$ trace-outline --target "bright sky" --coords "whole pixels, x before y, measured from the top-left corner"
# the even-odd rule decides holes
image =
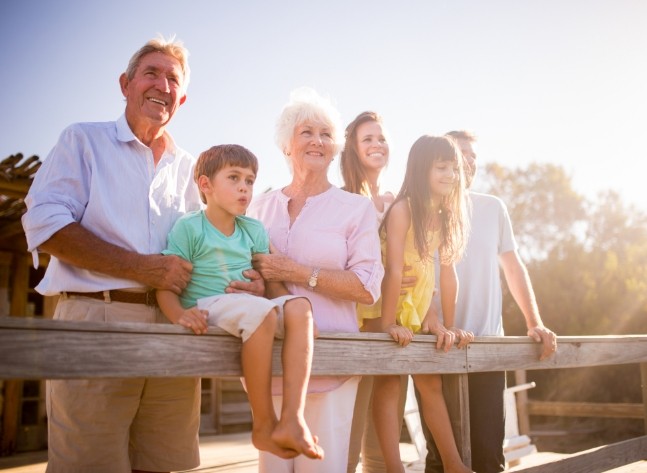
[[[274,142],[274,124],[291,90],[306,84],[331,97],[342,115],[344,126],[363,110],[372,109],[382,114],[391,137],[391,162],[385,178],[385,188],[398,191],[410,145],[423,133],[442,134],[452,129],[467,128],[479,135],[480,162],[496,162],[508,166],[523,166],[534,161],[562,164],[573,179],[576,190],[590,196],[606,188],[619,191],[626,201],[647,210],[645,130],[647,126],[647,2],[643,0],[455,0],[330,0],[321,2],[252,0],[109,0],[0,0],[0,65],[5,85],[1,88],[0,159],[18,152],[45,158],[64,127],[73,122],[115,120],[125,108],[117,81],[133,52],[158,33],[178,36],[190,51],[192,75],[187,101],[175,116],[169,129],[179,145],[195,155],[217,143],[240,143],[254,152],[261,160],[257,191],[288,183],[288,169]],[[338,159],[334,161],[330,179],[339,184]]]

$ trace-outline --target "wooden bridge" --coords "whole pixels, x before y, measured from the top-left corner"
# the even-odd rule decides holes
[[[123,323],[110,325],[86,322],[66,322],[24,317],[0,317],[0,379],[61,379],[106,377],[175,376],[215,377],[240,375],[240,340],[213,327],[206,334],[198,337],[180,326]],[[479,337],[465,350],[452,349],[446,354],[435,349],[435,335],[418,335],[409,346],[401,348],[385,334],[359,333],[322,334],[315,342],[312,375],[414,374],[423,373],[446,374],[447,401],[453,421],[456,440],[465,462],[470,463],[469,415],[466,373],[483,371],[553,369],[629,364],[639,364],[641,369],[643,400],[642,406],[629,406],[632,413],[641,408],[647,433],[647,335],[587,337],[559,337],[558,352],[548,360],[538,361],[541,346],[524,337]],[[600,472],[647,459],[647,434],[633,439],[581,452],[549,464],[519,470],[533,473],[556,472]],[[280,342],[277,341],[273,357],[275,374],[280,375]]]

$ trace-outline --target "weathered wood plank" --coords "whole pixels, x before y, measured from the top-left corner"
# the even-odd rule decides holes
[[[647,335],[628,335],[626,336],[589,337],[558,337],[558,351],[548,359],[540,362],[538,358],[542,347],[538,344],[529,342],[527,337],[477,337],[475,341],[468,346],[468,367],[470,372],[499,371],[503,369],[509,370],[526,369],[550,369],[640,363],[647,358]]]
[[[529,415],[546,416],[592,417],[617,418],[628,418],[643,419],[644,415],[644,405],[636,403],[601,403],[579,402],[549,401],[528,401],[527,408]]]
[[[22,378],[27,379],[99,377],[175,376],[240,376],[240,340],[215,328],[210,328],[207,334],[199,337],[184,328],[167,324],[108,324],[85,322],[69,322],[17,317],[0,317],[0,379]],[[537,357],[539,346],[525,337],[480,337],[465,350],[452,349],[448,354],[435,349],[436,336],[419,334],[408,347],[400,347],[385,334],[361,333],[324,334],[315,341],[313,375],[395,374],[404,373],[437,373],[458,374],[467,372],[525,368],[538,369],[644,362],[647,358],[647,336],[597,337],[561,337],[559,351],[554,358],[540,362]],[[274,352],[274,373],[280,374],[280,355],[281,343],[277,340]]]
[[[644,424],[644,429],[647,434],[647,362],[643,362],[640,366],[641,375],[642,397],[643,402]]]
[[[540,465],[523,469],[515,470],[516,473],[597,473],[605,472],[618,467],[639,461],[647,458],[647,436],[642,436],[637,438],[580,452],[567,457]]]

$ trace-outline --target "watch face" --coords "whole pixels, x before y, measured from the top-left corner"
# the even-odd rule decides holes
[[[312,277],[311,277],[308,282],[308,285],[311,287],[315,287],[317,283],[317,282],[316,278]]]

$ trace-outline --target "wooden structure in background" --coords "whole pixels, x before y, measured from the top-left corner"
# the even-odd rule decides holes
[[[41,163],[37,155],[24,159],[23,155],[19,153],[0,161],[0,317],[9,315],[24,316],[33,315],[38,305],[38,315],[43,315],[43,307],[42,298],[36,295],[30,287],[30,278],[32,271],[31,257],[27,252],[27,246],[21,222],[21,218],[25,210],[24,199],[29,189],[34,175],[39,168]],[[22,379],[12,379],[1,382],[0,391],[0,453],[13,451],[18,440],[18,434],[21,430],[23,417],[39,417],[42,410],[39,393],[41,381],[26,382]],[[27,390],[28,403],[36,399],[35,403],[23,405],[23,393]],[[33,428],[27,435],[40,435]],[[23,407],[30,415],[23,415]],[[35,392],[37,396],[29,396]]]

